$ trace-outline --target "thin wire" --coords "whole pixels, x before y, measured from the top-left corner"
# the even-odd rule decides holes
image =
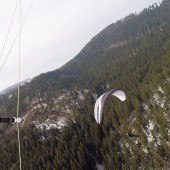
[[[19,115],[20,101],[20,66],[21,50],[21,26],[22,28],[21,21],[21,0],[20,1],[20,24],[19,39],[19,53],[18,57],[19,61],[17,62],[19,62],[18,69],[18,91],[17,106],[17,119]],[[22,162],[21,151],[20,136],[20,129],[18,121],[17,123],[18,139],[18,146],[19,156],[20,170],[22,170]]]
[[[8,53],[5,58],[3,63],[0,68],[0,70],[1,72],[6,62],[7,58],[8,58],[11,51],[20,33],[20,29],[16,36],[12,44]],[[23,27],[25,22],[32,7],[35,0],[33,0],[29,8],[27,13],[21,26],[21,29]]]
[[[3,45],[3,47],[1,51],[0,58],[0,60],[3,54],[3,52],[5,48],[7,41],[11,28],[14,18],[16,11],[16,10],[18,6],[19,0],[18,0],[15,7],[12,17],[8,31],[6,36],[5,41]]]
[[[17,125],[18,137],[18,146],[19,156],[20,170],[22,170],[22,163],[21,150],[20,137],[20,130],[19,123],[17,121]]]

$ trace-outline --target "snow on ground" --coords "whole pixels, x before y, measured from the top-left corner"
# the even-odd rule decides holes
[[[165,100],[161,100],[158,94],[156,93],[154,93],[153,98],[155,103],[163,108],[165,103]]]
[[[154,124],[150,119],[149,121],[148,129],[147,138],[148,136],[148,141],[149,143],[154,141],[154,138],[151,132],[154,128]]]
[[[152,134],[152,130],[153,130],[155,125],[154,124],[150,119],[149,122],[149,123],[147,127],[147,130],[142,127],[143,132],[146,134],[149,144],[151,142],[154,142],[154,138]]]
[[[167,99],[166,96],[162,97],[157,93],[158,92],[160,92],[163,96],[164,94],[164,92],[160,85],[158,85],[158,88],[156,93],[156,91],[154,92],[153,99],[154,103],[155,103],[161,107],[162,108],[164,108],[166,100]]]
[[[9,95],[8,98],[9,99],[13,96],[11,95]]]
[[[162,93],[163,95],[164,93],[164,92],[162,88],[160,87],[162,86],[158,86],[158,91]]]
[[[28,113],[26,114],[22,117],[21,126],[22,127],[23,127],[26,119],[27,119],[28,115]]]
[[[47,106],[47,104],[46,103],[42,103],[42,105],[45,109]]]
[[[81,91],[78,91],[78,95],[79,99],[83,101],[84,99],[84,97]]]
[[[38,125],[35,126],[39,129],[44,129],[44,127],[47,131],[48,130],[52,128],[57,128],[57,125],[56,124],[52,124],[42,123]]]
[[[160,96],[156,93],[155,92],[153,98],[155,103],[161,107],[163,108],[165,104],[165,99],[164,98],[160,99]]]
[[[97,170],[104,170],[104,169],[103,165],[96,163],[96,166]]]
[[[57,99],[58,101],[62,101],[64,99],[69,99],[69,97],[71,94],[70,90],[69,92],[68,90],[67,92],[63,94],[59,97]]]
[[[148,149],[145,147],[143,147],[143,151],[146,153],[148,153]]]
[[[148,104],[143,103],[143,107],[145,111],[149,111],[150,112]]]
[[[148,130],[151,131],[153,130],[155,125],[154,124],[150,119],[149,121]]]
[[[126,148],[128,148],[130,152],[131,153],[132,153],[132,149],[129,145],[128,143],[125,144]]]
[[[66,126],[66,118],[62,117],[58,118],[57,126],[58,124],[57,128],[60,129],[65,126]]]
[[[160,139],[161,137],[159,133],[154,133],[154,136],[152,132],[153,132],[155,125],[155,123],[150,120],[149,119],[149,123],[147,127],[147,130],[146,130],[143,128],[142,128],[144,133],[146,134],[148,140],[148,144],[149,142],[152,146],[152,143],[154,147],[157,148],[160,144]]]
[[[59,117],[57,121],[55,123],[54,120],[47,119],[47,120],[39,124],[39,122],[35,121],[32,122],[35,124],[36,128],[40,129],[44,129],[44,127],[47,131],[48,130],[52,128],[62,129],[62,127],[66,126],[66,118],[64,117]]]
[[[107,89],[111,88],[110,87],[110,85],[108,84],[106,84]]]
[[[164,117],[167,123],[170,124],[170,116],[168,111],[164,111],[163,114]],[[168,110],[169,110],[169,109],[168,108]]]
[[[63,110],[64,112],[68,113],[72,113],[74,112],[70,109],[69,105],[65,105],[65,110]]]

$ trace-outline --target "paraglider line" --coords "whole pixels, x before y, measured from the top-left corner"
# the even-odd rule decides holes
[[[20,0],[20,23],[19,27],[20,25],[19,38],[19,48],[18,63],[19,61],[18,65],[19,63],[18,68],[18,90],[17,105],[17,120],[19,115],[20,99],[20,66],[21,50],[21,27],[22,29],[21,20],[21,1],[23,0]],[[22,170],[22,162],[21,151],[20,136],[20,131],[19,124],[17,121],[18,140],[18,146],[19,156],[20,170]]]
[[[20,33],[20,29],[16,36],[9,50],[9,51],[6,56],[3,63],[0,68],[0,72],[2,70],[6,62],[6,61],[8,58],[10,54],[10,52],[11,52],[14,45]],[[21,28],[22,28],[25,22],[32,7],[35,0],[33,0],[29,8],[27,13],[21,26]]]
[[[18,0],[15,7],[12,18],[10,24],[6,37],[4,42],[3,47],[1,51],[0,58],[0,60],[3,54],[3,52],[5,48],[8,38],[11,28],[14,18],[16,11],[16,10],[18,6],[19,0]]]

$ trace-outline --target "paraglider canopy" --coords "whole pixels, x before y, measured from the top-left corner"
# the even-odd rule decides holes
[[[126,100],[126,94],[121,90],[120,90],[113,89],[109,91],[100,96],[97,100],[95,104],[94,110],[94,114],[96,122],[99,123],[101,122],[103,109],[104,109],[104,106],[108,98],[112,95],[118,98],[119,100],[124,101]]]

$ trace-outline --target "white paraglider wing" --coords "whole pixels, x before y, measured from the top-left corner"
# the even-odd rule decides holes
[[[121,90],[117,90],[110,95],[112,95],[116,96],[118,98],[122,101],[125,101],[126,99],[126,94]]]
[[[101,103],[102,97],[106,94],[104,94],[100,96],[97,100],[95,104],[94,111],[96,122],[99,123],[101,122],[102,114],[102,107]]]
[[[102,114],[104,107],[105,104],[108,98],[112,95],[118,98],[119,100],[124,101],[125,101],[126,97],[126,95],[122,90],[118,90],[112,89],[114,90],[111,90],[105,93],[98,98],[95,104],[94,110],[94,114],[96,122],[99,123],[101,122],[102,118]]]

